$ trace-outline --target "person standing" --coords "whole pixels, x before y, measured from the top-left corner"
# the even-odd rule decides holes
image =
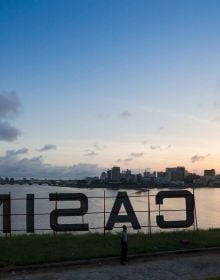
[[[126,225],[123,225],[123,231],[121,233],[121,264],[124,265],[125,265],[125,263],[127,260],[127,229]]]

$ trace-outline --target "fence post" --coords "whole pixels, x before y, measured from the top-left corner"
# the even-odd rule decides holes
[[[55,208],[56,218],[57,220],[57,191],[56,193],[56,197],[55,204]],[[55,237],[56,233],[55,230],[53,230],[53,234]]]
[[[105,189],[104,191],[104,237],[106,235],[105,226],[106,222],[106,218],[105,216],[106,212],[105,214],[106,210],[105,199]]]
[[[35,197],[34,194],[27,194],[26,197],[26,231],[29,233],[34,233],[34,202]]]
[[[4,208],[3,209],[3,213],[2,217],[3,227],[4,229],[4,217],[5,219],[4,214]],[[8,236],[7,230],[5,233],[5,238],[9,237]],[[10,196],[10,191],[9,194]],[[4,205],[2,206],[4,207]]]
[[[6,223],[6,231],[5,235],[6,239],[8,236],[8,232],[10,237],[11,237],[11,194],[9,191],[9,200],[7,197],[6,202],[5,204],[4,202],[3,209],[3,226],[4,228],[4,223]],[[6,215],[6,220],[5,218]]]
[[[150,210],[151,212],[150,203],[150,190],[148,190],[148,234],[152,235],[151,234],[151,213]]]
[[[194,226],[194,231],[196,227],[196,230],[198,230],[197,215],[196,206],[195,193],[194,188],[193,186],[193,190],[194,202],[195,206],[194,209],[194,215],[195,219]]]

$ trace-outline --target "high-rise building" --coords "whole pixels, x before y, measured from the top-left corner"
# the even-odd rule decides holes
[[[150,172],[145,170],[143,174],[143,177],[146,178],[151,176],[151,173]]]
[[[156,173],[155,171],[151,173],[151,172],[146,171],[143,173],[143,177],[142,179],[144,183],[148,183],[150,184],[155,183],[156,179]]]
[[[128,170],[122,171],[121,176],[122,180],[126,181],[124,182],[129,182],[131,178],[131,170],[127,169]]]
[[[206,169],[208,170],[204,170],[204,175],[203,179],[204,183],[205,186],[209,186],[211,187],[215,185],[215,181],[216,179],[215,174],[216,176],[215,172],[215,169],[209,169],[211,170]]]
[[[180,181],[184,181],[185,173],[185,167],[176,167],[174,168],[166,168],[166,171],[168,175],[169,179],[169,181],[173,182]]]
[[[157,172],[157,176],[156,181],[158,184],[165,184],[169,183],[169,179],[168,174],[167,172]]]
[[[111,181],[111,176],[112,178],[111,174],[112,174],[111,170],[107,170],[107,180],[108,182]]]
[[[204,170],[204,176],[211,176],[212,177],[216,175],[215,170],[216,169],[212,169],[208,170]]]
[[[111,170],[111,179],[112,181],[119,182],[120,180],[120,167],[118,167],[114,166]]]

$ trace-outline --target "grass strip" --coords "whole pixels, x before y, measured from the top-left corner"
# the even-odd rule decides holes
[[[54,236],[48,234],[42,235],[24,235],[8,237],[9,238],[1,237],[0,240],[0,266],[13,265],[23,265],[65,261],[88,259],[100,257],[120,256],[120,238],[118,234],[113,234],[109,233],[105,235],[88,233],[83,235],[61,234]],[[128,254],[145,253],[163,251],[169,251],[181,249],[189,249],[204,248],[220,246],[220,229],[212,229],[208,230],[188,231],[183,231],[156,233],[150,236],[143,233],[129,234],[128,239]],[[183,245],[180,241],[182,240],[190,240],[190,245]]]

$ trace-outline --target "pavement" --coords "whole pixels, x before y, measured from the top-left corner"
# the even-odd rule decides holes
[[[100,262],[95,264],[79,265],[64,267],[61,266],[50,268],[5,272],[7,273],[0,272],[0,280],[77,280],[124,280],[122,279],[131,280],[157,280],[206,279],[209,277],[220,276],[220,252],[201,252],[199,253],[191,253],[176,255],[157,257],[144,258],[132,260],[129,261],[126,266],[122,266],[116,261],[112,261],[104,264]]]

